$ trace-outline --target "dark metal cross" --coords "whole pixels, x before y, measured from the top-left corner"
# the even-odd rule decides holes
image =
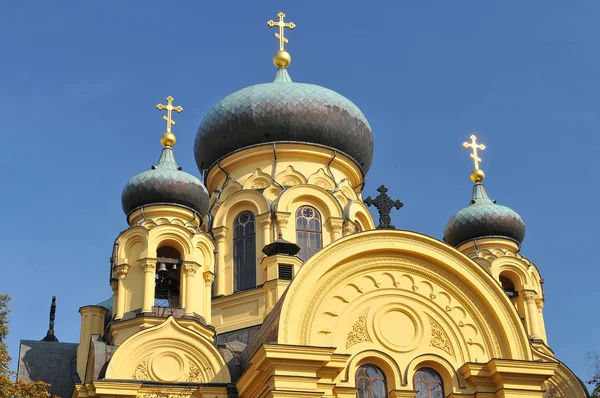
[[[376,190],[381,193],[374,199],[369,196],[363,202],[369,206],[373,206],[373,205],[377,208],[379,215],[379,222],[378,229],[395,229],[395,225],[391,225],[391,218],[390,213],[393,207],[399,210],[404,204],[399,200],[393,201],[387,194],[388,189],[383,185],[382,185]]]

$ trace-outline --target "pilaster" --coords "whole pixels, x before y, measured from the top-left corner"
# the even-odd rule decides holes
[[[184,313],[186,316],[193,317],[199,312],[199,308],[202,308],[202,292],[197,291],[197,285],[195,289],[195,276],[199,268],[199,265],[193,262],[183,262],[183,271],[185,276],[186,284],[186,306],[184,310]]]
[[[142,311],[141,309],[142,314],[148,314],[152,313],[152,308],[154,304],[155,293],[156,275],[156,266],[157,260],[155,259],[144,258],[144,259],[139,260],[140,265],[144,272],[144,297]]]
[[[217,272],[216,274],[217,286],[215,290],[215,295],[217,296],[226,295],[226,283],[227,277],[225,267],[226,240],[228,233],[228,228],[224,226],[213,228],[212,232],[217,246]]]
[[[272,224],[271,213],[264,213],[257,216],[256,218],[260,231],[261,240],[258,247],[262,248],[272,242],[272,232],[271,228]],[[256,284],[260,285],[264,283],[266,279],[266,276],[263,268],[257,263],[256,276]]]
[[[278,235],[280,234],[286,239],[290,240],[290,238],[287,234],[287,228],[291,213],[285,212],[276,212],[275,215],[275,222],[277,226],[277,231]],[[295,241],[295,239],[291,240]]]
[[[203,275],[205,283],[204,296],[204,309],[203,316],[208,324],[211,324],[212,312],[211,294],[212,290],[212,285],[215,279],[215,274],[209,271],[204,271]]]
[[[128,264],[120,264],[115,269],[115,273],[117,274],[118,286],[117,304],[116,311],[115,320],[120,320],[123,316],[125,305],[125,293],[126,295],[124,284],[123,282],[126,277],[130,267]]]
[[[538,309],[536,303],[536,299],[537,293],[532,290],[522,290],[521,294],[524,300],[527,311],[527,317],[529,321],[529,333],[532,338],[540,338],[540,332],[538,314]]]
[[[344,219],[342,218],[334,217],[330,217],[328,220],[328,224],[331,236],[331,242],[333,242],[341,238],[342,236]]]

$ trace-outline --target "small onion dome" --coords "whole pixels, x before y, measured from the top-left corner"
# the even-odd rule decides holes
[[[278,240],[267,245],[262,249],[263,253],[267,256],[280,255],[296,256],[300,252],[301,248],[296,244],[283,239],[282,234],[280,234]]]
[[[446,226],[444,234],[444,239],[446,243],[456,247],[463,243],[477,238],[500,237],[509,239],[521,244],[525,235],[525,225],[518,213],[511,209],[497,204],[489,198],[482,183],[479,182],[474,185],[473,190],[472,199],[470,205],[456,213],[449,221]]]
[[[128,215],[134,210],[140,207],[153,204],[174,204],[190,208],[202,215],[207,214],[209,199],[209,195],[203,183],[197,178],[183,171],[181,167],[176,163],[172,147],[163,147],[159,161],[152,168],[133,177],[127,184],[122,193],[122,203],[123,211]]]
[[[373,156],[373,136],[369,123],[359,108],[349,100],[336,92],[317,85],[292,82],[286,68],[279,68],[274,82],[251,86],[231,94],[220,101],[207,113],[198,130],[194,146],[195,159],[200,171],[209,168],[222,158],[241,149],[262,144],[286,142],[308,143],[332,148],[349,156],[361,167],[364,173],[368,172]]]

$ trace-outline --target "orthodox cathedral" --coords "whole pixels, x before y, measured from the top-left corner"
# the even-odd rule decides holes
[[[389,212],[403,204],[390,198],[382,185],[376,198],[363,197],[363,186],[373,158],[373,133],[362,111],[346,97],[321,86],[294,82],[287,69],[292,58],[285,48],[285,30],[296,26],[281,13],[267,24],[276,28],[279,48],[274,57],[275,80],[245,88],[223,98],[205,115],[195,138],[194,156],[203,180],[183,171],[175,159],[174,114],[184,110],[171,97],[157,106],[167,123],[157,164],[130,179],[122,192],[122,205],[128,226],[114,241],[109,282],[114,296],[104,303],[81,306],[80,340],[75,343],[57,342],[52,325],[44,341],[22,340],[17,373],[20,380],[43,380],[52,384],[51,392],[66,397],[322,398],[497,398],[576,398],[589,396],[583,384],[553,353],[547,342],[543,316],[544,296],[541,273],[519,250],[525,234],[525,223],[514,210],[495,203],[485,192],[479,154],[484,148],[473,135],[465,145],[474,163],[472,195],[468,206],[455,214],[446,225],[443,241],[418,233],[393,229]],[[372,206],[380,212],[377,224],[366,206]]]

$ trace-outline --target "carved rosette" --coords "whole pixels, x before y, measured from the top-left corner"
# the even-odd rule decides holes
[[[368,332],[366,322],[367,317],[369,309],[365,309],[359,316],[355,323],[353,324],[352,329],[348,334],[346,344],[346,349],[354,345],[362,342],[371,341]]]
[[[433,317],[428,316],[431,328],[431,340],[430,345],[434,347],[438,348],[446,352],[451,355],[453,355],[453,349],[448,336],[445,331],[437,321],[432,318]]]

